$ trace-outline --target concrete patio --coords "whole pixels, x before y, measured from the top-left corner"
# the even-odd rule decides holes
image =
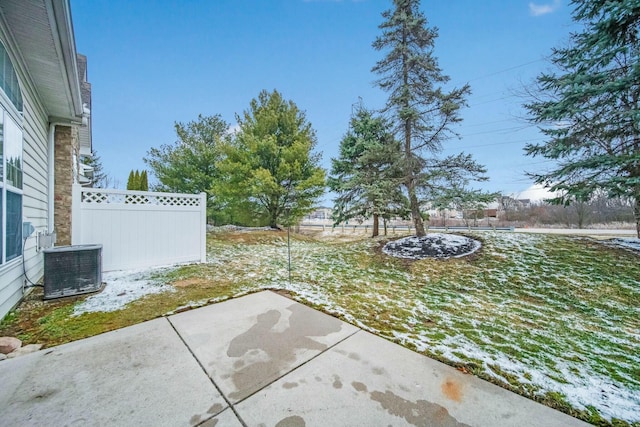
[[[273,427],[328,426],[589,426],[583,422],[375,336],[337,319],[271,292],[265,291],[229,301],[155,320],[10,360],[0,362],[0,426],[72,426],[76,425],[111,426],[252,426]]]

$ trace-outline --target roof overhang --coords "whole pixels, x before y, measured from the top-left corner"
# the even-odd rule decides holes
[[[2,0],[0,7],[6,24],[9,28],[26,66],[29,74],[51,122],[75,124],[82,125],[83,107],[77,61],[77,55],[69,0]]]

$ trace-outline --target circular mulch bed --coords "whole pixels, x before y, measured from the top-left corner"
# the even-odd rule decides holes
[[[423,237],[411,236],[389,242],[383,247],[382,251],[387,254],[394,257],[417,260],[427,258],[445,259],[466,256],[476,251],[482,244],[478,241],[461,235],[437,233],[432,233]]]

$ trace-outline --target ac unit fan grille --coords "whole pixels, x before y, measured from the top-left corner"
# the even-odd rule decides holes
[[[44,299],[50,299],[83,294],[99,291],[102,286],[102,270],[101,259],[102,245],[73,245],[50,248],[43,251],[44,255]]]

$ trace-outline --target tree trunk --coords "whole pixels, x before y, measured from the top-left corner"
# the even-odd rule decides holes
[[[411,184],[407,185],[409,195],[410,203],[411,214],[414,225],[416,229],[416,234],[418,237],[422,237],[426,235],[426,234],[421,214],[420,209],[419,203],[415,191],[415,186]]]
[[[404,150],[406,166],[405,172],[406,184],[410,201],[411,216],[415,227],[417,236],[422,237],[426,235],[418,201],[416,193],[416,185],[414,175],[414,170],[412,144],[412,125],[413,123],[411,118],[406,118],[404,122]],[[403,84],[405,88],[409,86],[409,58],[407,49],[403,49],[402,57],[403,77]],[[402,46],[407,46],[408,40],[408,32],[407,25],[403,24]],[[403,108],[409,110],[411,106],[407,97],[403,102]]]
[[[591,208],[588,203],[580,201],[575,202],[575,209],[577,217],[577,224],[579,229],[583,229],[586,223],[588,218],[587,218],[589,211]]]
[[[377,214],[373,214],[373,228],[372,237],[375,237],[379,235],[379,215]]]
[[[639,185],[636,189],[635,194],[636,192],[634,207],[634,216],[636,223],[637,238],[639,238],[640,240],[640,187]]]
[[[279,229],[280,229],[277,223],[279,215],[278,208],[276,205],[270,203],[265,205],[265,206],[269,220],[268,222],[270,228]],[[288,223],[288,219],[287,217],[287,221]]]
[[[277,223],[278,219],[278,216],[276,212],[270,211],[269,214],[269,227],[276,229],[279,229],[279,227]]]
[[[406,183],[410,204],[411,217],[415,227],[417,236],[422,237],[426,235],[419,204],[416,193],[416,185],[414,175],[414,169],[412,160],[411,145],[411,125],[408,120],[405,124],[405,160],[406,164],[405,175]]]

